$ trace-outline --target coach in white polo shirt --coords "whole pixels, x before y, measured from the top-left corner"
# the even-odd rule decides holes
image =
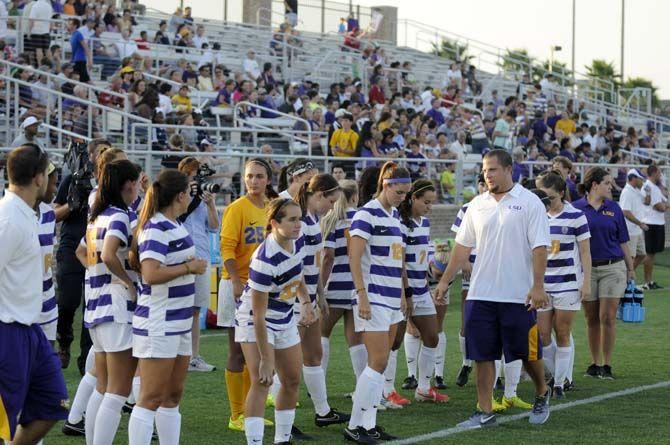
[[[634,168],[627,171],[627,183],[620,194],[619,204],[625,216],[630,239],[629,244],[629,249],[634,261],[635,268],[641,264],[644,259],[646,254],[644,232],[648,231],[648,226],[642,221],[647,210],[645,206],[649,205],[651,201],[651,195],[645,193],[642,189],[645,179],[644,175],[637,169]]]
[[[477,248],[477,256],[472,271],[469,291],[465,304],[465,331],[467,358],[476,361],[478,410],[471,418],[458,425],[467,428],[477,428],[495,425],[495,416],[492,412],[492,390],[495,378],[494,360],[499,360],[504,351],[506,363],[521,359],[535,384],[536,394],[534,406],[530,416],[530,423],[541,424],[548,420],[550,392],[544,380],[544,372],[535,309],[548,305],[548,297],[544,290],[544,277],[547,260],[547,248],[550,244],[548,220],[545,207],[537,196],[512,181],[512,157],[504,150],[497,149],[489,152],[483,158],[483,174],[489,190],[471,201],[456,237],[456,244],[449,263],[436,290],[436,301],[442,301],[456,273],[468,259],[473,248]]]
[[[645,204],[646,211],[643,216],[642,221],[650,228],[644,234],[645,238],[646,256],[644,260],[644,279],[645,283],[642,287],[647,290],[662,289],[653,279],[653,273],[655,254],[663,252],[665,243],[665,213],[668,207],[668,201],[657,184],[660,183],[661,173],[660,169],[656,165],[652,165],[647,168],[647,180],[644,185],[643,190],[645,194],[650,196],[649,204]]]

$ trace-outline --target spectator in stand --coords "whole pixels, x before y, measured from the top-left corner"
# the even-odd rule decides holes
[[[529,102],[531,103],[531,108],[535,115],[539,111],[543,113],[543,114],[547,112],[548,102],[547,98],[543,92],[542,87],[540,83],[536,83],[534,86],[534,92],[532,102],[529,98]]]
[[[263,66],[263,71],[261,76],[266,88],[269,89],[276,87],[278,84],[274,77],[273,72],[273,68],[272,63],[266,62]]]
[[[427,111],[426,115],[430,117],[438,126],[445,124],[445,118],[441,110],[441,99],[433,99],[431,103],[432,108]]]
[[[351,157],[356,156],[356,150],[358,143],[359,136],[356,132],[352,130],[353,118],[352,114],[346,113],[339,119],[342,127],[334,132],[330,140],[330,147],[334,156],[337,157]]]
[[[30,44],[27,49],[35,52],[37,65],[40,65],[50,45],[50,29],[51,25],[50,21],[53,14],[53,9],[49,0],[38,0],[32,5],[29,16],[28,27],[29,40]]]
[[[248,80],[255,82],[260,77],[261,73],[260,68],[258,62],[255,57],[255,51],[250,49],[247,53],[247,58],[243,62],[243,70]]]
[[[148,40],[148,36],[147,32],[143,30],[143,31],[140,32],[140,37],[134,40],[136,43],[139,50],[150,50],[150,43]]]
[[[534,119],[531,125],[529,133],[529,139],[534,139],[539,143],[543,142],[549,130],[547,126],[546,121],[542,112],[538,110],[539,111],[535,111]]]
[[[511,127],[516,118],[516,111],[512,110],[509,110],[497,120],[493,134],[493,142],[494,148],[499,149],[507,150],[509,145]]]
[[[203,49],[203,44],[207,44],[209,45],[210,43],[208,39],[205,35],[205,29],[204,25],[200,24],[196,26],[196,32],[194,38],[193,36],[193,41],[195,48],[199,49]]]
[[[99,94],[98,98],[98,102],[102,105],[109,107],[116,108],[123,108],[124,102],[123,98],[109,93],[126,94],[122,87],[122,81],[120,77],[114,76],[111,80],[108,86],[108,91],[105,91]]]
[[[121,39],[114,44],[118,58],[122,60],[126,58],[131,57],[138,53],[139,48],[136,42],[130,39],[131,29],[126,29],[121,32]]]
[[[214,91],[214,87],[212,81],[210,65],[206,65],[199,68],[198,77],[198,90],[203,91],[207,91],[211,92]]]
[[[124,9],[122,16],[117,22],[119,29],[122,33],[125,31],[131,32],[133,27],[137,26],[137,23],[131,13],[130,9]]]
[[[28,143],[34,144],[40,147],[44,152],[45,148],[44,143],[37,137],[41,123],[35,116],[29,115],[23,121],[20,126],[21,131],[13,141],[11,145],[12,148],[16,148]]]
[[[575,201],[581,198],[578,192],[576,183],[573,180],[571,176],[573,167],[572,162],[568,158],[561,156],[557,156],[552,159],[552,169],[557,170],[565,181],[568,188],[569,193],[565,198],[570,201]]]
[[[453,203],[455,198],[456,190],[456,177],[455,172],[457,163],[453,162],[447,164],[446,168],[444,169],[440,175],[440,182],[442,194],[443,198],[446,203]],[[446,156],[446,160],[447,159],[455,160],[455,155],[451,153]]]
[[[84,16],[86,13],[86,9],[88,5],[88,4],[87,0],[75,0],[74,6],[75,14],[75,15],[80,16]]]
[[[421,151],[421,146],[418,140],[412,138],[408,144],[409,150],[405,153],[405,157],[408,159],[407,164],[407,168],[410,170],[410,174],[413,181],[427,174],[427,162],[421,162],[421,160],[426,159],[425,155]]]
[[[513,152],[512,178],[513,182],[517,183],[521,183],[525,179],[530,177],[528,166],[524,164],[526,154],[522,147],[516,147]]]
[[[134,82],[130,89],[128,93],[128,98],[133,109],[142,99],[147,89],[147,82],[143,79]]]
[[[576,162],[576,154],[574,148],[572,147],[570,138],[565,137],[560,140],[560,156],[564,157],[568,159],[572,162]]]
[[[190,90],[188,85],[182,85],[179,90],[177,94],[173,96],[171,101],[174,111],[179,115],[190,114],[193,110],[191,98],[190,99],[189,94]]]
[[[561,115],[557,114],[555,105],[549,104],[547,109],[547,113],[546,124],[549,130],[550,135],[554,135],[556,127],[557,122],[561,119]]]
[[[561,114],[561,118],[557,122],[555,128],[556,132],[560,131],[564,135],[568,137],[573,134],[576,130],[576,125],[574,120],[572,120],[568,112],[564,110]]]
[[[462,158],[465,154],[467,150],[466,141],[466,135],[465,131],[461,130],[457,132],[457,139],[449,147],[448,151],[455,154],[458,158]],[[438,140],[441,135],[447,136],[443,133],[438,134]]]
[[[399,145],[394,141],[395,134],[393,130],[389,128],[382,131],[382,137],[381,142],[378,147],[378,151],[382,154],[383,157],[387,157],[394,158],[403,157],[403,151]]]
[[[233,95],[235,88],[235,80],[229,79],[225,81],[224,88],[220,88],[217,98],[217,105],[221,107],[225,107],[227,108],[232,107],[233,103],[232,95]]]
[[[644,262],[644,279],[645,283],[643,287],[646,290],[652,290],[663,289],[653,279],[653,274],[655,255],[664,251],[665,245],[665,214],[668,208],[668,200],[660,188],[662,172],[656,165],[650,165],[647,169],[647,179],[643,188],[644,192],[649,198],[645,198],[645,213],[642,220],[649,228],[645,233],[645,240],[646,256]]]
[[[371,87],[368,96],[370,105],[373,106],[380,105],[384,105],[386,102],[385,92],[386,80],[384,77],[379,77],[376,81]]]
[[[239,85],[238,89],[234,92],[232,96],[233,102],[235,104],[239,102],[247,100],[251,97],[251,93],[253,92],[253,85],[252,81],[244,80]]]
[[[184,8],[184,13],[183,17],[184,23],[188,24],[192,26],[194,22],[194,18],[192,16],[192,7],[188,6]]]
[[[117,22],[119,18],[118,14],[116,12],[116,6],[110,3],[105,14],[103,17],[103,22],[105,27],[108,32],[119,32],[119,28]]]
[[[68,21],[68,30],[71,34],[70,43],[72,53],[72,57],[71,61],[74,66],[74,70],[78,73],[80,82],[89,83],[90,79],[88,71],[92,66],[92,53],[83,35],[78,29],[81,24],[80,20],[77,18],[73,18]]]
[[[119,64],[119,59],[110,55],[107,49],[101,40],[98,40],[105,30],[105,26],[101,23],[98,23],[94,30],[94,39],[91,40],[91,46],[93,58],[93,64],[102,65],[101,79],[106,79],[114,74],[118,68]]]
[[[63,14],[67,16],[73,16],[77,15],[76,12],[74,5],[74,0],[66,0],[63,6]]]

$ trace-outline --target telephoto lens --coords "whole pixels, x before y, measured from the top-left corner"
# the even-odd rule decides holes
[[[220,192],[221,188],[220,184],[208,182],[201,184],[201,189],[209,193],[215,194]]]

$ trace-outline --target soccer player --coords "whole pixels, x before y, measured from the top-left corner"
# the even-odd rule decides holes
[[[297,158],[290,163],[281,170],[279,181],[279,197],[290,199],[294,198],[303,184],[310,181],[312,177],[318,173],[318,171],[313,162],[303,158]]]
[[[563,388],[569,372],[571,351],[571,329],[575,313],[581,309],[581,301],[587,300],[591,293],[591,260],[589,240],[591,236],[587,220],[582,211],[578,210],[564,199],[569,192],[566,183],[558,172],[547,171],[536,179],[536,186],[546,193],[550,203],[547,214],[549,218],[551,245],[549,250],[547,268],[545,279],[545,289],[550,297],[550,301],[547,307],[538,310],[538,325],[543,346],[543,356],[545,364],[553,376],[553,397],[559,399],[563,397]],[[555,333],[556,341],[552,339],[552,329]]]
[[[150,445],[154,420],[161,444],[179,444],[181,420],[179,407],[191,354],[191,333],[195,287],[195,274],[203,274],[207,268],[207,260],[194,257],[196,253],[192,238],[178,219],[186,210],[190,202],[190,188],[186,175],[176,170],[168,169],[162,171],[147,192],[138,222],[139,232],[133,244],[133,265],[141,271],[141,290],[132,322],[132,353],[139,361],[139,369],[143,378],[138,401],[132,411],[128,427],[129,443],[133,445]]]
[[[43,299],[40,317],[37,323],[42,328],[48,341],[55,347],[58,313],[53,282],[52,264],[53,258],[54,244],[56,233],[56,222],[55,213],[50,204],[54,199],[58,183],[58,171],[52,163],[50,163],[47,171],[48,177],[48,184],[46,193],[40,200],[37,206],[39,221],[39,240],[42,252],[43,262],[43,282],[42,293]]]
[[[444,403],[449,400],[449,396],[439,393],[436,389],[431,387],[431,380],[435,366],[438,343],[438,329],[435,305],[429,289],[427,277],[430,245],[430,222],[426,215],[430,212],[433,203],[437,197],[435,187],[431,181],[426,179],[419,179],[414,182],[410,191],[398,208],[401,220],[401,228],[405,242],[405,267],[407,283],[404,294],[412,300],[411,321],[421,335],[422,346],[418,358],[418,380],[415,392],[415,400],[419,402],[429,402]]]
[[[544,206],[537,196],[512,181],[512,158],[506,151],[497,149],[489,152],[483,158],[483,172],[489,191],[472,199],[456,238],[456,243],[448,265],[436,289],[436,302],[443,299],[457,271],[468,258],[473,248],[478,248],[465,309],[465,333],[467,356],[476,362],[478,402],[480,408],[467,420],[458,425],[465,428],[478,428],[495,425],[496,421],[492,409],[492,397],[495,374],[494,362],[505,352],[506,361],[522,360],[535,385],[536,397],[529,423],[538,424],[546,422],[549,416],[549,402],[550,392],[545,382],[537,329],[535,309],[545,306],[549,302],[544,287],[547,251],[549,244],[549,228]],[[505,260],[514,257],[513,263]]]
[[[248,445],[257,445],[263,442],[264,426],[263,415],[269,387],[273,381],[273,372],[278,373],[282,384],[275,400],[275,444],[289,444],[298,396],[302,359],[300,341],[294,308],[295,299],[298,298],[302,307],[300,325],[309,326],[315,322],[315,315],[303,277],[303,250],[297,240],[301,235],[302,213],[299,205],[290,199],[277,198],[268,205],[267,216],[267,236],[254,253],[249,268],[249,278],[236,313],[235,339],[241,345],[251,378],[251,385],[245,407],[245,432]]]
[[[358,378],[354,395],[352,413],[348,426],[344,431],[344,436],[347,440],[362,444],[374,443],[378,440],[391,440],[395,438],[384,431],[376,422],[377,407],[381,400],[384,384],[384,371],[387,366],[390,348],[396,336],[397,324],[403,320],[403,310],[407,315],[411,308],[411,301],[407,301],[404,293],[402,275],[404,263],[404,245],[397,208],[411,188],[410,172],[392,162],[386,162],[382,168],[379,176],[376,197],[358,210],[353,218],[350,233],[351,237],[349,247],[350,266],[355,287],[354,317],[355,329],[362,334],[368,357],[367,366]]]
[[[38,323],[42,305],[42,280],[44,260],[38,238],[38,220],[34,209],[47,193],[49,160],[47,154],[34,144],[25,144],[10,152],[7,158],[7,170],[9,186],[0,202],[0,308],[0,410],[3,414],[0,418],[0,439],[19,444],[36,443],[44,437],[56,422],[67,417],[67,391],[58,358]]]
[[[331,211],[326,214],[321,221],[322,232],[325,237],[323,258],[321,272],[321,281],[326,284],[325,294],[329,312],[321,320],[322,366],[326,373],[328,368],[330,345],[330,336],[335,325],[340,319],[344,318],[344,330],[355,377],[358,378],[363,370],[367,361],[367,353],[363,344],[360,334],[355,332],[352,308],[352,293],[354,289],[349,266],[348,246],[350,238],[350,232],[351,220],[355,214],[358,201],[358,187],[356,181],[344,179],[339,182],[342,193]]]
[[[236,303],[241,297],[249,275],[249,265],[253,253],[265,238],[265,229],[267,225],[266,212],[268,199],[277,196],[271,186],[272,178],[272,169],[266,161],[255,157],[246,163],[244,177],[246,195],[239,198],[227,207],[224,214],[221,232],[221,254],[223,265],[219,287],[217,314],[217,325],[227,328],[229,349],[225,373],[226,386],[230,409],[228,428],[234,431],[244,431],[244,405],[250,385],[248,369],[245,364],[240,344],[235,341],[235,311]]]
[[[85,425],[87,444],[112,444],[121,416],[121,411],[131,390],[137,362],[132,356],[132,330],[131,323],[137,297],[137,276],[128,266],[128,253],[132,238],[131,222],[138,217],[129,207],[137,198],[139,186],[139,173],[131,161],[121,160],[108,163],[101,174],[99,188],[92,208],[85,237],[76,251],[78,259],[87,267],[86,310],[84,317],[85,326],[89,329],[95,353],[95,365],[97,376],[96,390],[90,397],[86,410],[88,420]]]

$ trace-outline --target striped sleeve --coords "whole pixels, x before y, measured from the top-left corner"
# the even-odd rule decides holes
[[[141,231],[138,239],[140,262],[149,259],[155,260],[161,263],[165,263],[168,252],[168,242],[166,234],[164,231],[157,227],[152,227],[150,222],[148,227]]]
[[[273,266],[258,259],[259,258],[254,258],[251,263],[249,269],[249,278],[247,285],[252,289],[261,292],[269,292],[272,288],[272,281],[274,272],[273,270]]]
[[[467,210],[467,205],[465,205],[460,208],[456,217],[453,224],[452,223],[451,230],[452,232],[457,233],[464,218],[465,214]]]
[[[336,228],[327,235],[325,239],[324,246],[326,248],[336,249],[336,243],[337,235],[336,237],[337,231],[339,229]]]
[[[373,217],[371,213],[363,209],[357,211],[353,218],[350,231],[350,236],[352,237],[357,236],[367,240],[372,237],[373,233]]]
[[[105,235],[105,239],[110,236],[114,236],[120,240],[123,246],[128,245],[128,239],[130,231],[130,221],[127,213],[123,212],[117,212],[110,216],[107,229]]]
[[[575,235],[578,242],[585,240],[590,238],[591,236],[586,216],[582,213],[575,221]]]

